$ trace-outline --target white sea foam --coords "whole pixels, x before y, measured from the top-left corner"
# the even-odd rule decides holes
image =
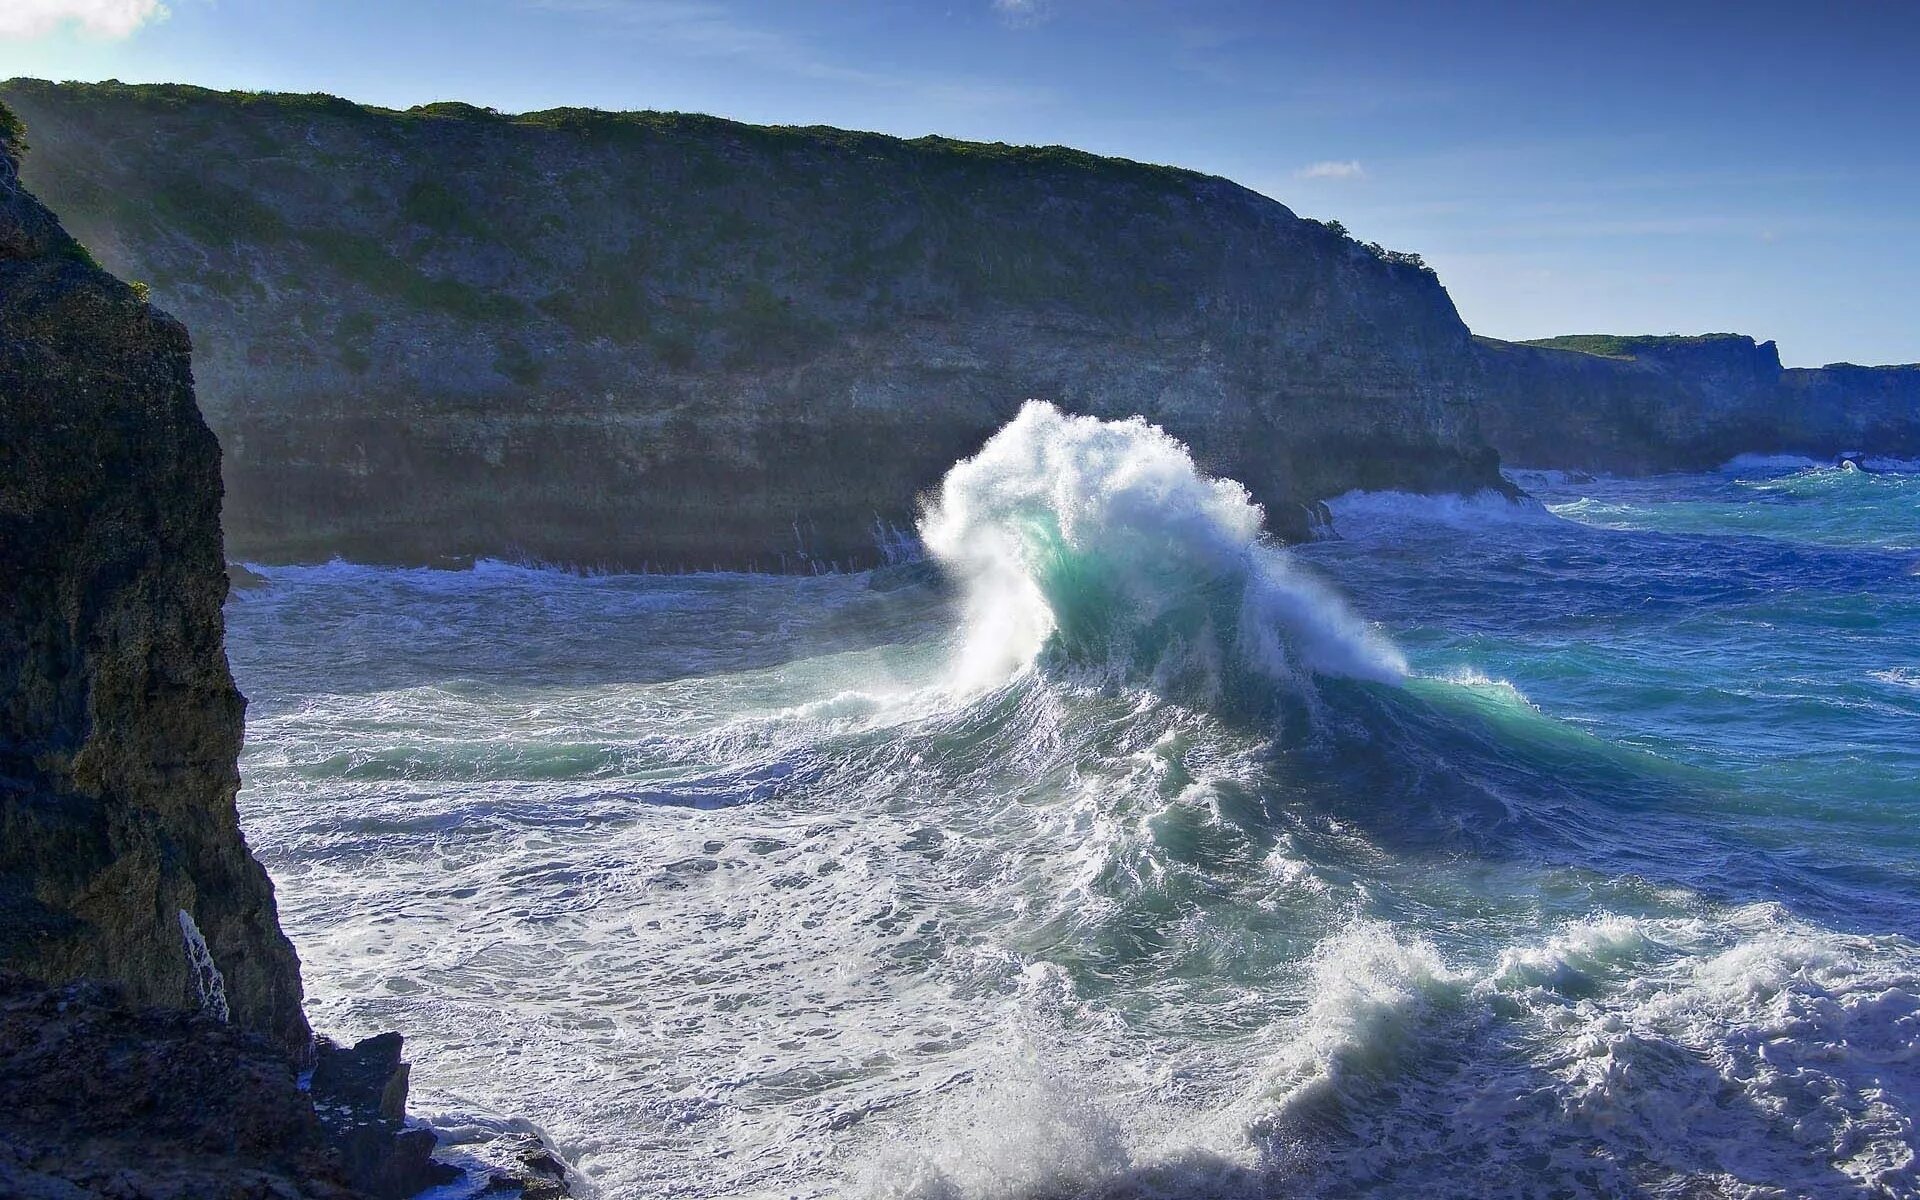
[[[1066,415],[1047,403],[1032,401],[975,456],[951,468],[920,528],[927,549],[965,588],[965,632],[956,674],[967,687],[989,686],[1033,665],[1050,648],[1081,664],[1103,664],[1164,675],[1198,671],[1217,680],[1223,671],[1251,669],[1277,679],[1292,679],[1300,670],[1391,682],[1405,675],[1403,658],[1327,589],[1262,540],[1262,512],[1239,483],[1201,475],[1183,444],[1144,420],[1110,421]]]
[[[1336,531],[1344,535],[1358,535],[1409,524],[1428,523],[1464,528],[1521,523],[1551,522],[1554,518],[1540,502],[1529,497],[1511,498],[1490,489],[1471,494],[1417,494],[1393,491],[1351,491],[1328,502]]]
[[[1832,466],[1832,460],[1822,460],[1799,454],[1769,454],[1747,453],[1738,455],[1718,468],[1720,473],[1749,476],[1786,474],[1816,468]]]
[[[1260,1138],[1288,1138],[1297,1125],[1324,1117],[1327,1111],[1390,1081],[1406,1055],[1414,1052],[1434,1007],[1456,1001],[1467,980],[1449,969],[1436,948],[1422,939],[1405,939],[1381,922],[1359,922],[1322,943],[1313,956],[1309,1007],[1284,1033],[1281,1049],[1269,1060],[1259,1085],[1260,1110],[1251,1125]]]

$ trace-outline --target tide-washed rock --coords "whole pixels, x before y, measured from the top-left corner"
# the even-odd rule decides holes
[[[325,1038],[317,1039],[310,1088],[313,1105],[339,1151],[346,1178],[378,1200],[397,1200],[458,1178],[461,1170],[431,1159],[437,1138],[431,1130],[406,1126],[406,1106],[411,1068],[403,1058],[403,1037],[390,1031],[343,1048]]]
[[[397,1034],[345,1051],[323,1048],[331,1120],[323,1120],[295,1074],[311,1049],[296,959],[277,923],[272,887],[241,836],[235,806],[243,701],[227,672],[221,608],[229,584],[221,552],[219,450],[195,406],[186,331],[96,264],[17,180],[23,134],[12,113],[0,106],[0,644],[0,1197],[128,1200],[393,1199],[458,1173],[430,1162],[433,1134],[403,1127],[406,1075]]]
[[[507,1146],[497,1148],[506,1165],[490,1172],[481,1194],[517,1193],[519,1200],[564,1200],[573,1195],[566,1167],[538,1137],[531,1135],[514,1135]]]

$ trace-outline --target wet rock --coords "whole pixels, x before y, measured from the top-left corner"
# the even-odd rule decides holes
[[[226,571],[230,586],[235,590],[253,590],[267,587],[270,582],[267,577],[239,563],[228,563]]]
[[[406,1126],[406,1106],[410,1069],[402,1057],[403,1037],[390,1031],[342,1048],[326,1038],[317,1039],[310,1090],[313,1107],[339,1153],[346,1178],[379,1200],[397,1200],[459,1178],[461,1170],[431,1159],[438,1138],[431,1130]]]
[[[538,1137],[523,1134],[508,1136],[505,1148],[496,1143],[496,1149],[503,1149],[508,1164],[489,1173],[483,1194],[517,1193],[521,1200],[565,1200],[573,1195],[565,1166]]]

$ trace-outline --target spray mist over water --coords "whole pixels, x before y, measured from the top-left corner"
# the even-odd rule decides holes
[[[964,587],[965,630],[957,671],[962,686],[988,687],[1039,663],[1105,669],[1171,687],[1200,685],[1215,694],[1248,675],[1279,683],[1298,682],[1303,672],[1396,683],[1406,675],[1405,659],[1325,587],[1297,570],[1282,551],[1262,541],[1263,512],[1239,483],[1203,475],[1181,442],[1138,417],[1118,422],[1064,414],[1045,402],[1031,401],[977,453],[950,469],[919,531],[930,552]]]

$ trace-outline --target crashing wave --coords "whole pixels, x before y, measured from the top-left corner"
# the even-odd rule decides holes
[[[1064,414],[1049,404],[1032,400],[974,456],[951,468],[919,529],[927,550],[963,586],[964,642],[957,669],[962,685],[989,686],[1042,662],[1111,669],[1171,686],[1197,679],[1216,691],[1231,678],[1251,674],[1282,683],[1310,673],[1396,683],[1407,673],[1404,659],[1327,588],[1304,574],[1262,536],[1263,512],[1240,483],[1201,474],[1183,443],[1140,418],[1117,422]]]

